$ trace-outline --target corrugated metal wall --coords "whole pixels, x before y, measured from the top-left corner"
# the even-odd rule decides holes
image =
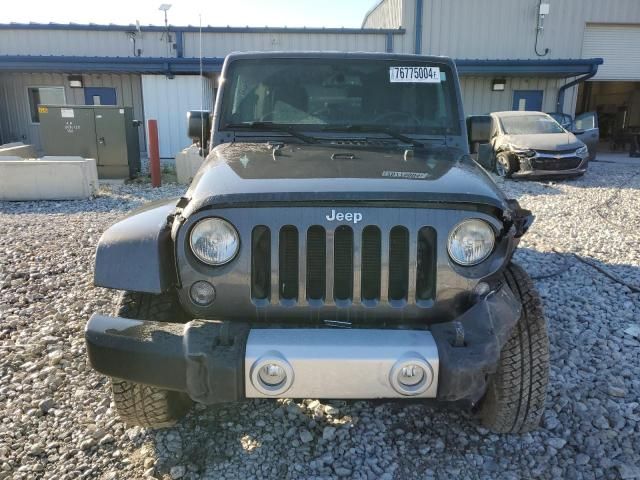
[[[363,27],[370,28],[403,28],[406,32],[403,34],[394,35],[393,44],[393,51],[399,53],[414,53],[415,41],[415,20],[416,6],[414,0],[382,0],[375,8],[365,20]]]
[[[165,158],[174,158],[178,152],[192,143],[187,134],[187,112],[191,110],[201,110],[201,105],[204,110],[213,110],[213,82],[211,78],[190,75],[184,76],[175,76],[172,80],[160,75],[142,75],[142,84],[146,119],[156,119],[158,123],[160,157]]]
[[[3,138],[4,142],[21,141],[35,145],[37,149],[41,149],[40,129],[39,124],[32,123],[30,115],[27,88],[33,86],[65,86],[66,104],[73,104],[84,105],[84,88],[69,88],[67,75],[60,74],[30,73],[0,73],[0,106],[0,123],[3,127]],[[135,119],[143,120],[142,90],[140,76],[131,74],[93,74],[82,76],[85,87],[112,87],[116,89],[117,103],[121,106],[133,106]],[[140,130],[140,143],[142,151],[146,151],[146,147],[143,126]]]
[[[386,47],[386,38],[385,34],[313,33],[203,33],[203,57],[223,57],[232,52],[247,51],[291,51],[295,50],[354,51],[384,52]],[[185,57],[199,57],[199,34],[195,32],[185,32],[184,39]]]
[[[423,53],[451,56],[455,58],[538,58],[534,49],[539,0],[424,0],[423,31]],[[583,37],[586,23],[640,23],[640,0],[545,0],[550,6],[550,14],[544,19],[544,28],[538,48],[541,53],[546,48],[550,49],[546,58],[581,58]],[[405,9],[410,9],[416,0],[405,0]]]
[[[598,25],[592,24],[587,26],[584,37],[582,54],[586,57],[601,57],[606,58],[606,62],[599,68],[594,80],[640,80],[640,26],[622,25]]]
[[[492,91],[492,77],[462,76],[460,79],[465,115],[484,114],[495,111],[511,110],[513,105],[513,91],[518,90],[543,90],[543,110],[547,112],[556,111],[556,103],[558,90],[567,80],[554,78],[532,77],[515,77],[507,78],[505,90],[501,92]],[[574,112],[578,88],[574,87],[566,91],[564,106],[564,112]]]
[[[403,0],[381,0],[374,8],[367,13],[362,25],[363,28],[385,28],[394,29],[402,26],[402,16]]]
[[[56,55],[79,56],[135,56],[133,44],[126,31],[99,31],[14,29],[16,30],[0,30],[0,55]],[[142,49],[142,56],[155,57],[162,57],[167,56],[167,43],[161,40],[162,33],[156,32],[136,33],[136,49]]]
[[[426,54],[445,55],[456,58],[487,59],[539,58],[534,50],[539,0],[423,0],[422,52]],[[550,6],[550,14],[544,19],[544,28],[538,48],[539,52],[550,49],[546,58],[581,58],[584,31],[586,23],[640,23],[640,0],[545,0]],[[409,53],[414,52],[413,35],[415,22],[416,0],[383,0],[367,19],[364,26],[373,28],[402,26],[407,32],[404,39],[397,38],[395,51]],[[398,22],[399,15],[403,21]]]
[[[364,34],[344,32],[311,33],[287,32],[220,32],[203,32],[203,55],[211,57],[223,57],[232,52],[239,51],[310,50],[361,51],[384,52],[386,48],[386,34]],[[32,30],[16,30],[0,30],[0,55],[58,55],[81,56],[134,56],[134,46],[127,32],[119,31]],[[167,51],[167,43],[161,40],[161,33],[155,32],[136,33],[135,49],[142,49],[141,55],[147,57],[164,57],[177,55],[174,49]],[[184,57],[199,57],[199,32],[184,32]]]

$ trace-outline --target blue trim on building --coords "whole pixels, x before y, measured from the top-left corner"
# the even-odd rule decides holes
[[[176,39],[175,43],[176,47],[176,56],[180,58],[184,57],[184,32],[180,30],[175,32],[175,37]]]
[[[0,71],[79,73],[153,73],[169,75],[174,74],[187,74],[199,72],[199,58],[166,58],[144,57],[88,57],[66,56],[38,56],[18,55],[16,56],[0,56]],[[203,72],[220,72],[224,58],[203,58]]]
[[[603,63],[603,58],[593,58],[589,59],[555,59],[551,60],[543,59],[522,59],[504,60],[460,59],[455,61],[458,72],[461,74],[472,75],[470,74],[483,75],[497,74],[500,75],[539,75],[565,77],[575,76],[589,73],[595,68]]]
[[[393,51],[393,34],[389,32],[386,37],[386,52],[388,53],[392,53]]]
[[[422,38],[423,4],[423,0],[416,0],[415,25],[415,35],[414,54],[422,54]]]
[[[406,30],[402,28],[392,29],[362,28],[330,28],[302,27],[298,28],[280,27],[230,27],[202,26],[202,33],[301,33],[305,34],[316,33],[329,34],[333,33],[352,34],[404,34]],[[0,25],[0,30],[53,30],[90,31],[113,31],[134,32],[139,28],[135,25],[120,25],[110,24],[106,25],[96,24],[64,24],[50,23],[46,24],[40,23],[9,23]],[[174,32],[180,31],[185,32],[200,32],[200,27],[191,25],[185,26],[175,26],[169,25],[169,31]],[[140,26],[140,32],[166,32],[166,27],[157,25]]]
[[[101,72],[148,73],[174,74],[199,72],[199,58],[114,57],[45,56],[13,55],[11,56],[0,56],[0,71],[82,73]],[[495,60],[465,59],[455,60],[458,73],[469,75],[539,75],[565,77],[579,76],[597,71],[597,67],[604,62],[600,57],[591,59],[523,60]],[[206,57],[203,60],[203,70],[207,72],[220,72],[224,58]]]

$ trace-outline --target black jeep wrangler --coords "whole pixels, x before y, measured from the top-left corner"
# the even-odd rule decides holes
[[[388,54],[342,53],[255,53],[229,55],[224,65],[209,139],[201,139],[211,150],[184,197],[150,204],[109,228],[101,238],[96,253],[95,285],[124,291],[116,317],[95,313],[85,327],[89,362],[98,371],[111,377],[114,403],[125,422],[150,427],[168,426],[186,413],[193,401],[211,404],[254,398],[425,399],[459,403],[475,412],[486,426],[498,432],[522,432],[537,427],[544,406],[548,376],[548,340],[540,300],[527,274],[510,260],[520,239],[533,221],[531,213],[507,198],[470,156],[455,63],[446,58]]]

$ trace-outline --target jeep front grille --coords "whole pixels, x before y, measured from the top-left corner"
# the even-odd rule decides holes
[[[319,225],[310,226],[306,231],[299,231],[294,225],[284,225],[276,233],[266,226],[257,226],[253,228],[251,246],[251,294],[254,301],[290,305],[306,303],[317,306],[329,304],[347,306],[354,302],[372,306],[382,302],[397,306],[432,300],[435,293],[436,259],[436,234],[433,228],[408,229],[404,226],[395,226],[387,231],[381,231],[379,227],[371,225],[355,228],[344,225],[330,231]]]

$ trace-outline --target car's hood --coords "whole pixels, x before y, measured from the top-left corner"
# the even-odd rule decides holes
[[[375,147],[351,145],[287,145],[277,151],[275,155],[271,147],[263,143],[234,143],[218,145],[210,154],[196,175],[186,195],[189,200],[187,213],[211,206],[225,206],[238,204],[253,205],[262,202],[348,202],[371,201],[432,202],[483,204],[503,209],[505,205],[505,197],[487,173],[460,150],[444,147],[418,149],[408,155],[399,147]]]
[[[584,144],[574,136],[571,132],[566,132],[562,133],[538,134],[506,135],[504,138],[505,143],[509,143],[518,147],[540,150],[558,151],[567,150],[580,147]]]

